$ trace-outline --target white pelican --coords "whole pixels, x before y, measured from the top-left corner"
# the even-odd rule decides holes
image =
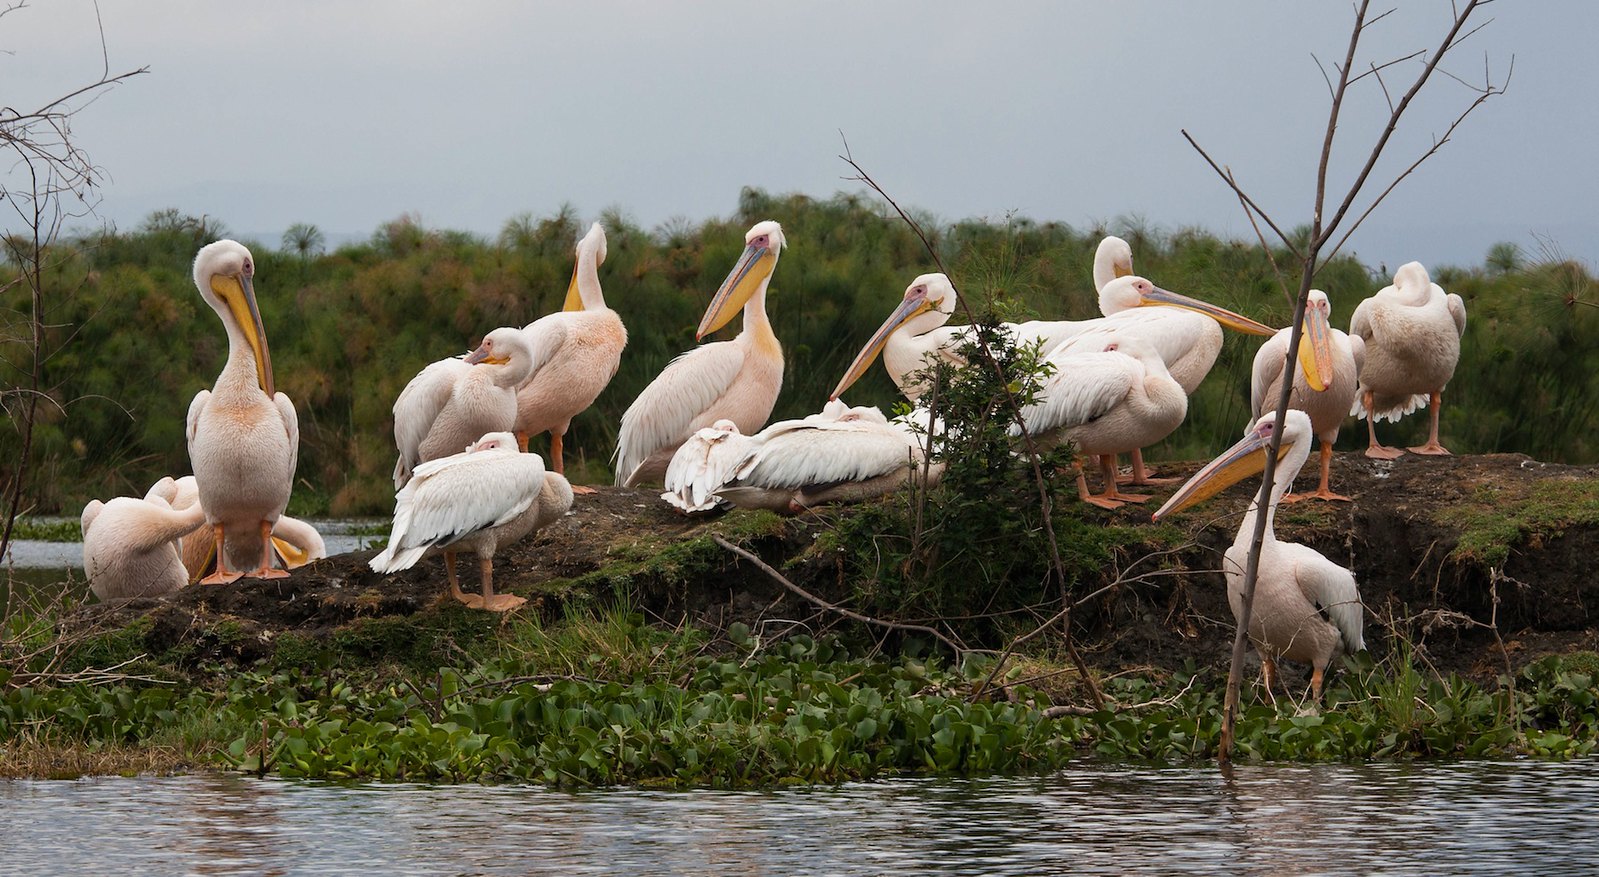
[[[271,542],[281,569],[292,570],[327,556],[326,544],[320,534],[310,523],[282,514],[273,526]],[[180,552],[191,584],[213,570],[216,558],[214,537],[208,530],[202,529],[181,539]],[[164,477],[154,484],[146,495],[147,500],[159,497],[173,509],[180,511],[199,506],[199,493],[195,476],[189,475],[176,479]],[[254,544],[254,534],[246,534],[251,538],[239,537],[250,544],[251,552],[259,550]]]
[[[723,419],[694,433],[675,451],[664,476],[664,491],[661,498],[686,515],[712,511],[724,505],[715,492],[732,478],[737,468],[753,450],[753,437],[742,435],[734,421]]]
[[[224,546],[226,559],[203,583],[222,583],[238,579],[242,573],[228,571],[228,563],[243,569],[255,564],[252,576],[275,579],[288,573],[272,569],[267,537],[287,504],[296,466],[299,435],[295,407],[286,395],[275,392],[269,351],[253,287],[254,261],[248,249],[234,241],[222,239],[199,250],[192,275],[202,297],[221,319],[229,339],[229,357],[212,390],[197,393],[188,411],[186,431],[188,449],[207,523],[213,528],[215,542]]]
[[[1277,659],[1283,658],[1312,664],[1312,694],[1319,700],[1326,668],[1341,651],[1352,654],[1364,648],[1361,600],[1353,574],[1307,546],[1276,540],[1273,528],[1275,513],[1285,491],[1309,457],[1314,433],[1310,418],[1302,411],[1290,409],[1287,413],[1279,463],[1269,505],[1248,634],[1261,656],[1263,676],[1269,693],[1275,684]],[[1275,412],[1267,412],[1246,432],[1244,438],[1194,475],[1152,516],[1155,520],[1202,501],[1233,483],[1263,471],[1275,422]],[[1229,602],[1236,617],[1241,614],[1244,571],[1255,524],[1256,502],[1252,499],[1232,546],[1224,553]]]
[[[1106,508],[1116,508],[1128,502],[1145,502],[1149,496],[1120,493],[1116,483],[1116,455],[1162,440],[1181,424],[1187,412],[1187,397],[1154,348],[1138,337],[1095,333],[1074,338],[1047,357],[1056,372],[1046,379],[1037,402],[1022,409],[1022,419],[1042,449],[1070,440],[1080,453],[1099,457],[1105,481],[1104,494],[1090,494],[1080,467],[1076,477],[1082,500]]]
[[[694,432],[724,418],[732,421],[747,435],[760,429],[770,414],[782,385],[783,353],[766,314],[766,291],[785,241],[780,225],[770,220],[758,223],[745,234],[746,249],[713,298],[697,330],[696,339],[722,328],[741,306],[744,314],[743,329],[734,340],[705,345],[676,357],[642,392],[623,415],[616,453],[616,483],[624,487],[662,478],[674,451]]]
[[[81,514],[84,566],[92,591],[103,601],[165,594],[179,590],[189,583],[180,552],[180,539],[200,528],[205,521],[204,511],[197,506],[175,511],[161,498],[116,497],[108,502],[91,500]]]
[[[1431,426],[1427,443],[1407,449],[1416,454],[1445,455],[1449,453],[1438,441],[1440,397],[1458,362],[1460,341],[1467,321],[1463,299],[1431,282],[1427,270],[1418,262],[1410,262],[1396,270],[1392,284],[1359,304],[1351,318],[1350,334],[1364,340],[1367,357],[1361,372],[1359,394],[1350,409],[1352,415],[1367,417],[1369,438],[1368,457],[1393,460],[1403,451],[1378,444],[1373,421],[1385,418],[1394,422],[1420,407],[1431,406]]]
[[[540,455],[520,452],[514,434],[507,432],[487,434],[460,453],[417,465],[410,481],[397,493],[395,516],[388,546],[369,561],[372,569],[386,574],[410,568],[432,548],[443,550],[451,596],[470,607],[499,612],[511,610],[526,602],[523,597],[493,593],[492,558],[497,549],[511,544],[564,516],[574,500],[569,482],[559,473],[547,472]],[[479,559],[482,596],[463,594],[455,572],[455,554],[471,550]]]
[[[517,388],[528,376],[533,366],[533,354],[526,335],[518,328],[504,327],[491,331],[477,348],[464,357],[449,358],[429,364],[410,381],[393,405],[395,438],[399,453],[394,475],[396,490],[404,486],[419,463],[451,454],[490,432],[509,431],[517,420]]]
[[[575,270],[568,289],[563,311],[542,317],[524,328],[533,352],[533,371],[517,390],[516,434],[521,449],[526,452],[529,435],[550,432],[550,456],[556,473],[564,473],[563,439],[574,417],[589,407],[615,375],[628,337],[619,315],[606,306],[596,270],[606,257],[606,236],[599,223],[595,223],[578,244]]]
[[[1333,446],[1340,427],[1356,397],[1357,380],[1365,355],[1364,341],[1330,327],[1330,302],[1324,292],[1311,289],[1305,313],[1303,332],[1294,370],[1290,407],[1307,412],[1320,442],[1320,482],[1316,492],[1301,495],[1287,494],[1282,501],[1290,503],[1307,497],[1346,501],[1350,498],[1331,492],[1329,482]],[[1282,390],[1282,377],[1292,327],[1281,330],[1258,349],[1253,364],[1251,382],[1251,417],[1257,419],[1268,409],[1275,409]]]

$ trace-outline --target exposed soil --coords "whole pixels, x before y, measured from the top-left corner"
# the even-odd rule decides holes
[[[1278,519],[1278,538],[1306,543],[1355,571],[1368,611],[1368,642],[1380,653],[1392,627],[1421,645],[1420,656],[1443,670],[1484,677],[1551,653],[1599,649],[1599,579],[1593,568],[1599,553],[1599,468],[1543,464],[1519,455],[1431,458],[1408,455],[1390,464],[1341,453],[1334,462],[1333,487],[1355,499],[1350,503],[1305,502],[1285,508]],[[707,520],[682,518],[649,492],[606,487],[579,497],[567,518],[501,554],[494,567],[497,588],[531,598],[522,611],[556,616],[567,603],[607,598],[620,587],[637,606],[665,623],[724,624],[815,617],[819,610],[705,538],[714,531],[755,551],[775,567],[803,553],[841,511],[789,520],[739,511]],[[148,648],[161,651],[185,642],[226,643],[210,656],[247,663],[270,654],[283,633],[322,638],[365,618],[426,619],[437,615],[444,584],[443,560],[430,557],[406,572],[384,577],[367,569],[370,550],[328,558],[277,581],[244,580],[225,586],[192,587],[165,598],[88,608],[86,618],[118,624],[149,616]],[[1080,615],[1080,640],[1090,663],[1109,671],[1142,666],[1168,670],[1191,660],[1203,666],[1225,664],[1233,633],[1218,554],[1231,542],[1250,488],[1242,485],[1174,519],[1195,541],[1164,563],[1182,572],[1116,588]],[[1513,518],[1519,510],[1535,523],[1503,543],[1509,552],[1501,560],[1458,549],[1472,515]],[[787,569],[795,583],[832,600],[848,591],[831,563],[798,563]],[[1130,506],[1115,512],[1089,511],[1109,523],[1146,523],[1150,509]],[[1199,463],[1161,465],[1162,474],[1191,474]],[[1116,566],[1129,563],[1153,544],[1123,549]],[[463,562],[464,587],[474,587],[477,567]],[[1559,503],[1576,494],[1576,513]],[[1164,487],[1150,507],[1172,491]]]

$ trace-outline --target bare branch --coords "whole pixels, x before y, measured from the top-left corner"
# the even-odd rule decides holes
[[[1247,206],[1260,216],[1275,233],[1287,248],[1298,258],[1303,258],[1293,240],[1281,230],[1265,211],[1236,184],[1229,171],[1224,171],[1185,129],[1181,129],[1182,135],[1228,185]]]

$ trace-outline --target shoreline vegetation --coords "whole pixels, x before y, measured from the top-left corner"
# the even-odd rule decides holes
[[[919,774],[971,775],[1055,770],[1079,758],[1194,763],[1216,755],[1230,614],[1217,565],[1250,487],[1234,487],[1229,500],[1152,525],[1146,508],[1085,508],[1066,478],[1033,480],[1018,468],[1004,424],[986,416],[992,395],[969,400],[970,446],[940,485],[793,518],[740,510],[707,520],[678,517],[650,492],[604,487],[496,563],[496,586],[529,599],[523,610],[496,618],[444,601],[439,560],[387,577],[367,569],[371,550],[334,556],[272,581],[246,580],[113,604],[84,604],[80,589],[7,583],[0,619],[0,777],[220,770],[305,778],[749,787]],[[1323,703],[1250,686],[1237,727],[1238,758],[1299,760],[1590,755],[1599,743],[1599,587],[1586,568],[1599,544],[1599,401],[1590,390],[1599,291],[1575,262],[1525,263],[1498,251],[1485,267],[1434,272],[1473,312],[1442,430],[1462,456],[1379,463],[1340,453],[1332,480],[1356,502],[1283,508],[1278,531],[1353,569],[1367,610],[1370,651],[1346,658]],[[521,325],[560,306],[578,222],[567,209],[548,219],[517,218],[494,243],[397,219],[364,244],[322,254],[311,243],[258,252],[261,301],[280,385],[299,405],[303,441],[291,515],[387,513],[392,506],[389,405],[422,363],[469,346],[496,324]],[[45,382],[59,406],[41,406],[31,469],[19,474],[32,510],[69,514],[90,495],[139,494],[159,476],[185,471],[182,409],[215,372],[222,350],[187,282],[194,249],[225,232],[215,224],[165,211],[134,233],[108,232],[55,245],[53,288],[74,290],[53,311]],[[567,448],[575,483],[604,483],[620,411],[671,356],[692,346],[691,326],[750,218],[781,217],[794,248],[773,291],[772,314],[792,375],[773,418],[811,414],[907,279],[927,269],[920,243],[897,221],[850,194],[824,201],[745,190],[734,218],[646,231],[605,215],[611,255],[600,272],[608,300],[637,332],[609,389],[576,423]],[[939,224],[936,244],[986,318],[1089,317],[1091,250],[1103,232],[1016,219]],[[1290,311],[1264,250],[1190,230],[1167,234],[1127,228],[1141,272],[1277,326]],[[1252,345],[1230,338],[1211,377],[1192,398],[1187,424],[1151,454],[1166,474],[1188,473],[1241,428]],[[1318,277],[1340,320],[1385,280],[1341,257]],[[894,390],[875,368],[850,402],[890,406]],[[69,538],[73,522],[27,531]]]

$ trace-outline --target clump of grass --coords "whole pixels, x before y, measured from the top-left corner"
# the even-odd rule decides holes
[[[1479,485],[1468,501],[1439,509],[1435,514],[1439,523],[1458,528],[1460,535],[1456,546],[1449,556],[1451,560],[1491,567],[1501,566],[1508,558],[1511,550],[1518,545],[1559,535],[1570,526],[1599,524],[1599,482],[1581,479],[1535,481],[1525,492],[1498,485]]]
[[[18,517],[14,525],[12,538],[18,540],[70,543],[83,541],[83,536],[80,521],[70,519],[56,520],[43,520],[27,517]]]

